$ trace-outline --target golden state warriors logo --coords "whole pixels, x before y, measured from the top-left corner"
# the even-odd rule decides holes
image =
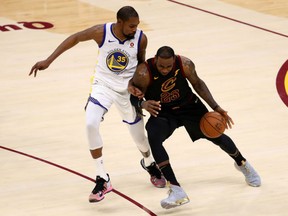
[[[114,50],[107,56],[106,61],[107,67],[113,72],[117,73],[118,74],[120,73],[127,67],[129,60],[128,56],[123,52],[119,50]]]
[[[288,107],[288,59],[282,66],[279,71],[276,80],[276,85],[278,93],[280,97],[286,106]]]

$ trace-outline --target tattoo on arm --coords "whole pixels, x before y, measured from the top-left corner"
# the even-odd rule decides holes
[[[182,57],[184,71],[186,76],[186,77],[192,85],[194,89],[202,99],[204,99],[211,107],[215,107],[215,103],[217,106],[217,104],[214,99],[207,86],[204,81],[200,78],[198,76],[196,72],[194,63],[189,59],[184,57],[183,59]]]
[[[193,62],[189,59],[185,57],[181,56],[183,68],[186,78],[189,80],[192,85],[197,81],[198,77],[195,70],[195,66]]]

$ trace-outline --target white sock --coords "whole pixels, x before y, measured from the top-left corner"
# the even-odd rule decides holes
[[[144,162],[146,167],[150,166],[154,161],[154,160],[151,154],[146,158],[144,156]]]
[[[101,157],[100,157],[96,159],[94,159],[96,166],[96,173],[97,177],[99,174],[99,176],[107,181],[108,181],[108,177],[106,172],[105,169],[102,155]]]

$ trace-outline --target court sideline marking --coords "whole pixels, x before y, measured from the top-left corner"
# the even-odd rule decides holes
[[[226,19],[239,23],[255,28],[271,33],[276,34],[281,36],[286,37],[288,38],[288,35],[287,35],[277,32],[267,29],[251,24],[235,19],[222,15],[209,11],[200,8],[194,7],[194,6],[183,3],[173,0],[166,0],[168,1],[177,4],[194,9],[210,14]]]
[[[45,163],[53,166],[64,170],[79,176],[95,183],[95,180],[91,178],[80,173],[65,167],[54,163],[40,158],[32,155],[27,154],[23,152],[18,151],[13,149],[2,146],[0,146],[0,148],[4,149],[5,150],[19,154]],[[113,192],[125,199],[129,201],[133,204],[137,206],[152,216],[158,216],[150,210],[145,207],[141,204],[129,197],[117,190],[113,188],[112,191]]]

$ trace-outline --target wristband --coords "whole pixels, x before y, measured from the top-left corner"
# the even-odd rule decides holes
[[[138,101],[137,106],[138,108],[142,108],[142,103],[145,101],[142,99]]]

